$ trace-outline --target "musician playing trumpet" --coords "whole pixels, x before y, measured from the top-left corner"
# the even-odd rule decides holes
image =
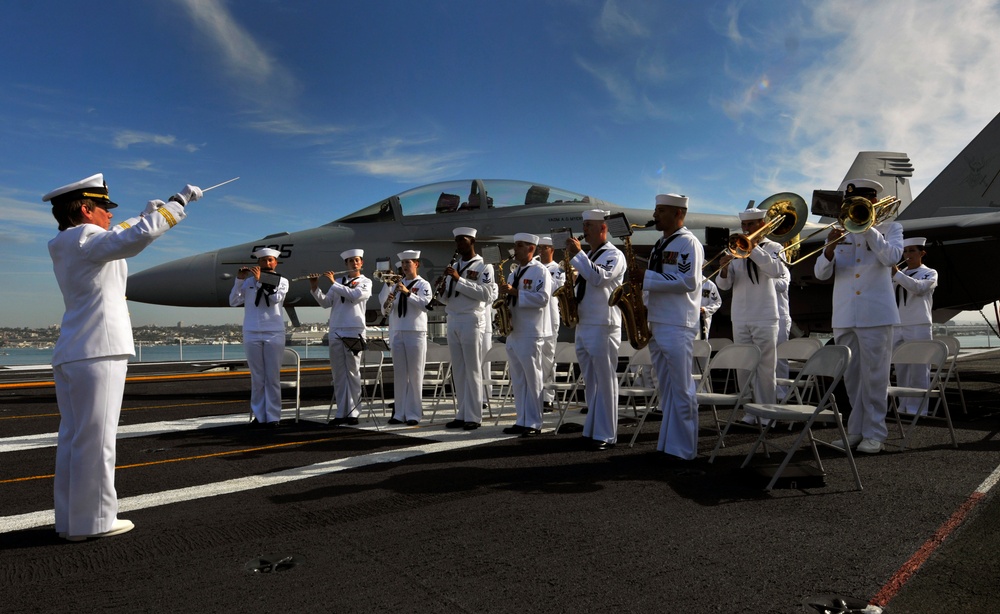
[[[394,374],[394,410],[388,424],[417,425],[422,418],[422,384],[424,375],[427,346],[428,317],[427,306],[433,297],[430,283],[418,275],[420,251],[408,250],[396,254],[403,275],[393,284],[386,283],[380,292],[379,303],[385,306],[391,294],[396,293],[388,307],[389,342]]]
[[[311,294],[320,306],[331,310],[329,322],[329,356],[338,413],[330,423],[335,426],[358,424],[361,389],[360,371],[361,363],[361,352],[365,344],[365,314],[366,304],[372,293],[372,281],[361,273],[364,252],[360,249],[350,249],[341,253],[347,270],[338,281],[335,273],[331,271],[309,278]],[[319,288],[319,278],[325,278],[333,282],[326,293]]]

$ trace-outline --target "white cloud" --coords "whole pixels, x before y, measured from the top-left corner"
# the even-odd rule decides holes
[[[118,149],[127,149],[134,145],[152,145],[164,147],[177,148],[192,153],[198,150],[198,146],[188,143],[180,143],[174,135],[162,135],[139,131],[131,130],[119,130],[113,136],[113,146]]]
[[[248,124],[250,128],[263,132],[287,136],[323,136],[342,132],[346,130],[344,127],[331,124],[309,124],[288,118],[273,118],[256,121],[252,121]]]
[[[423,181],[430,181],[456,174],[471,153],[467,151],[453,151],[446,153],[440,153],[441,146],[435,146],[433,154],[423,151],[410,151],[434,143],[436,139],[407,140],[399,138],[387,138],[375,145],[370,145],[363,148],[363,155],[351,159],[343,154],[339,159],[332,161],[334,165],[349,168],[362,174],[393,179],[400,182]]]

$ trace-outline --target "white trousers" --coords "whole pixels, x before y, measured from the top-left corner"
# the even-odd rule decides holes
[[[285,345],[285,331],[258,332],[244,332],[244,345],[246,358],[251,372],[251,410],[259,423],[280,422],[282,403],[281,399],[280,376],[281,363]]]
[[[618,406],[618,387],[617,368],[619,347],[621,342],[621,326],[605,325],[581,325],[576,326],[576,337],[575,341],[577,360],[580,366],[585,386],[585,396],[588,409],[584,426],[583,435],[602,442],[617,443]]]
[[[762,356],[753,379],[754,399],[757,403],[776,403],[776,342],[778,335],[778,320],[771,321],[733,322],[734,342],[741,344],[755,344],[760,350]],[[745,379],[751,375],[743,370],[737,370],[737,377],[741,387]]]
[[[53,368],[58,406],[60,414],[54,485],[55,530],[73,536],[92,535],[109,531],[117,517],[118,503],[114,482],[116,455],[116,438],[127,369],[128,356],[116,356],[68,362]]]
[[[896,365],[896,383],[900,386],[926,389],[929,384],[929,367],[925,365]],[[933,338],[931,324],[906,325],[893,326],[893,351],[905,341],[922,340],[929,340]],[[928,407],[921,408],[922,399],[916,398],[899,398],[899,412],[914,414],[919,411],[923,415],[928,414]]]
[[[543,338],[542,353],[543,395],[543,402],[547,402],[552,403],[555,399],[555,391],[550,389],[546,391],[543,386],[554,382],[555,372],[555,355],[557,344],[557,335],[548,336]]]
[[[542,359],[544,338],[512,335],[507,338],[507,351],[512,390],[517,417],[515,424],[535,429],[542,428],[542,388],[543,382]]]
[[[663,416],[656,450],[687,460],[696,459],[698,438],[698,408],[696,400],[696,386],[691,370],[693,358],[693,342],[697,333],[697,329],[650,322],[652,337],[649,345],[653,366],[657,374],[659,394],[659,403]]]
[[[851,359],[844,377],[845,385],[852,406],[847,429],[849,435],[860,435],[864,438],[884,443],[888,434],[885,422],[891,353],[892,325],[872,327],[852,328],[833,328],[835,344],[848,346],[851,351]]]
[[[361,357],[361,352],[354,354],[343,341],[340,337],[356,338],[358,333],[339,332],[331,331],[329,338],[329,351],[332,380],[337,407],[335,418],[360,417],[361,387],[360,377]]]
[[[791,324],[790,318],[786,317],[779,317],[776,344],[776,348],[789,339]],[[788,379],[789,374],[789,365],[787,360],[776,360],[776,378]],[[787,391],[787,386],[778,386],[776,392],[778,399],[783,399]]]
[[[423,331],[393,331],[390,335],[390,346],[393,362],[393,383],[395,408],[392,416],[400,421],[422,420],[422,392],[426,358],[427,342],[427,333]]]
[[[448,345],[451,357],[458,408],[457,419],[467,422],[481,423],[483,398],[483,359],[485,353],[483,349],[483,324],[477,320],[467,319],[448,319],[447,330]]]

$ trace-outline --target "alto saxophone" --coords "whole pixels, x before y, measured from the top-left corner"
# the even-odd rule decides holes
[[[609,299],[609,306],[616,306],[621,310],[630,344],[636,350],[644,348],[649,342],[651,335],[648,324],[646,307],[642,300],[642,294],[643,272],[637,267],[634,249],[628,235],[624,239],[624,252],[626,259],[628,277],[627,281],[613,291]]]
[[[512,316],[505,289],[505,284],[501,285],[500,280],[503,275],[503,266],[510,260],[508,259],[501,261],[497,268],[498,273],[496,279],[499,297],[491,304],[494,311],[493,326],[496,333],[500,336],[507,337],[512,331]]]
[[[570,258],[567,250],[564,250],[564,256],[562,264],[565,277],[563,285],[558,288],[553,292],[553,296],[558,299],[558,308],[562,326],[573,328],[579,323],[578,305],[575,294],[575,280],[576,276],[575,269],[569,264]]]

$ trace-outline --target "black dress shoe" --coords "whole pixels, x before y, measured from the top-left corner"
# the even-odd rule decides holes
[[[347,422],[347,418],[334,418],[328,422],[329,425],[334,426],[340,426]]]
[[[599,441],[592,449],[595,451],[603,451],[610,450],[615,448],[615,444],[613,443],[603,441]]]
[[[463,427],[461,427],[465,430],[469,431],[477,429],[480,427],[480,423],[474,422],[465,422]]]
[[[509,427],[504,428],[502,431],[504,434],[519,435],[525,432],[526,427],[516,424]]]
[[[580,413],[583,414],[587,414],[589,410],[588,407],[583,407],[580,409]]]
[[[358,425],[360,420],[356,417],[349,417],[345,419],[345,424],[350,425]]]
[[[551,402],[544,402],[543,405],[543,413],[551,413],[555,410]]]
[[[458,428],[462,428],[466,425],[465,421],[456,419],[449,422],[445,424],[445,427],[451,429]]]
[[[253,417],[249,422],[249,426],[252,428],[258,428],[262,425],[261,424],[256,418],[257,417]]]
[[[280,425],[280,421],[276,421],[274,422],[270,422],[265,424],[264,426],[271,429],[275,429],[279,427]]]
[[[394,425],[403,424],[403,421],[395,418],[395,417],[391,418],[387,421],[387,424]]]
[[[541,432],[541,430],[528,427],[525,427],[523,432],[519,435],[523,438],[533,437],[539,435]]]
[[[419,420],[412,419],[406,421],[406,425],[411,426],[415,426],[419,424]]]

